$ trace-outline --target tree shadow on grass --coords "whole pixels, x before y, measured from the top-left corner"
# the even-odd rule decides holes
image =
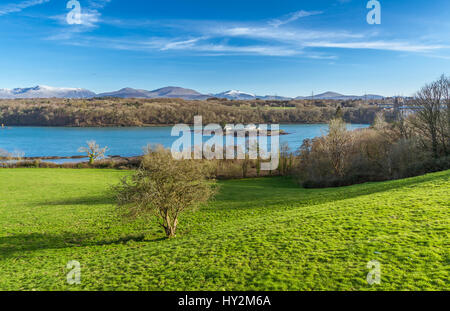
[[[79,247],[83,247],[125,244],[132,241],[135,242],[155,242],[164,240],[167,238],[162,238],[146,239],[145,233],[137,234],[131,234],[122,237],[102,240],[95,240],[96,233],[88,233],[82,234],[70,232],[63,232],[59,234],[36,233],[28,234],[17,234],[4,237],[0,237],[0,259],[8,258],[26,252],[41,250],[59,249]]]
[[[355,185],[332,188],[306,189],[298,185],[292,180],[285,178],[278,177],[257,179],[248,181],[248,183],[229,183],[223,186],[220,194],[216,196],[216,201],[223,203],[236,201],[237,195],[241,204],[232,205],[224,204],[220,207],[216,206],[215,209],[239,209],[243,206],[256,200],[264,200],[264,206],[270,205],[287,204],[294,204],[298,206],[305,205],[316,205],[356,198],[362,196],[375,194],[412,186],[417,185],[434,180],[449,178],[443,175],[437,176],[431,174],[405,179],[387,181],[383,182],[371,182]],[[245,193],[244,197],[240,197],[241,193]]]
[[[33,203],[34,206],[53,206],[76,205],[102,205],[115,204],[115,200],[113,196],[109,194],[104,194],[106,195],[98,196],[73,197],[57,200],[49,201],[45,201]]]
[[[99,237],[99,233],[86,233],[64,232],[56,233],[41,233],[19,234],[13,234],[8,236],[0,237],[0,259],[12,257],[21,253],[40,250],[59,249],[78,247],[100,246],[118,244],[125,244],[132,241],[137,242],[158,242],[167,238],[147,238],[146,233],[135,233],[119,237],[103,238],[105,235]],[[36,202],[29,204],[37,207],[48,206],[68,206],[66,207],[81,206],[112,205],[116,203],[113,196],[110,192],[99,196],[94,196],[74,197],[57,200]]]

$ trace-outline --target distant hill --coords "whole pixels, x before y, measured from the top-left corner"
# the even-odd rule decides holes
[[[118,91],[98,94],[97,97],[108,97],[131,98],[172,98],[195,99],[206,99],[211,96],[201,94],[201,93],[191,89],[187,89],[179,87],[174,87],[170,86],[151,91],[129,88],[125,88]]]
[[[268,100],[290,100],[293,98],[274,95],[267,95],[261,96],[250,93],[243,92],[235,90],[231,90],[226,92],[220,93],[213,95],[214,97],[221,98],[225,98],[233,100],[253,100],[257,99]]]
[[[234,90],[223,92],[224,93],[215,94],[214,97],[221,98],[225,98],[233,100],[252,100],[256,99],[271,100],[291,100],[294,98],[274,95],[267,95],[261,96]],[[345,95],[334,92],[329,92],[331,91],[316,95],[315,94],[314,99],[335,100],[346,100],[378,99],[382,99],[385,97],[378,95],[365,95],[361,96],[351,95]],[[311,96],[299,96],[294,99],[311,99]]]
[[[292,100],[293,98],[281,96],[275,95],[265,95],[267,96],[257,97],[258,99],[267,100]]]
[[[112,92],[102,93],[95,96],[98,97],[108,97],[127,98],[149,98],[149,91],[139,89],[127,88],[122,88],[122,89]]]
[[[136,89],[128,87],[116,91],[97,94],[86,89],[78,88],[62,88],[46,86],[34,86],[36,87],[8,89],[0,89],[0,99],[33,98],[81,98],[104,97],[131,98],[179,98],[189,100],[204,100],[212,97],[225,98],[231,100],[253,100],[257,99],[268,100],[291,100],[294,98],[275,95],[264,95],[262,96],[236,90],[231,90],[216,94],[203,94],[194,90],[180,87],[170,86],[150,91],[142,89]],[[342,100],[367,99],[371,100],[376,99],[382,99],[385,97],[378,95],[365,95],[361,96],[351,95],[345,95],[330,91],[320,94],[314,95],[314,99],[335,100]],[[311,99],[313,96],[299,96],[294,99]]]
[[[0,89],[0,98],[8,99],[31,98],[88,98],[92,97],[96,95],[95,93],[85,89],[79,88],[62,88],[46,86],[38,85],[39,86],[24,88],[4,89]]]
[[[233,99],[242,100],[251,100],[256,98],[256,96],[254,94],[242,92],[237,90],[230,90],[225,92],[219,93],[214,95],[214,97],[221,98]]]
[[[206,95],[204,95],[194,90],[178,87],[169,86],[171,87],[166,87],[155,90],[150,92],[150,95],[155,98],[157,97],[176,98],[184,98],[188,99],[192,98],[193,99],[201,97],[210,97]]]
[[[300,96],[295,98],[296,99],[310,99],[314,98],[314,99],[335,100],[350,100],[377,99],[381,99],[385,98],[383,96],[370,94],[365,95],[361,96],[351,95],[345,95],[338,93],[329,91],[324,93],[311,96],[303,96],[305,97]]]

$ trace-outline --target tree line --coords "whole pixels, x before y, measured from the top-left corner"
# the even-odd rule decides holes
[[[293,173],[300,182],[307,187],[317,187],[340,186],[369,181],[377,181],[409,177],[436,171],[450,169],[450,77],[443,75],[438,80],[424,86],[415,94],[414,98],[409,104],[416,112],[406,116],[401,114],[395,122],[386,122],[385,117],[382,112],[378,113],[371,128],[357,131],[347,131],[344,121],[338,117],[330,122],[327,135],[304,141],[298,153],[299,162]]]
[[[203,122],[210,123],[258,124],[285,123],[326,123],[335,116],[336,110],[340,108],[344,121],[351,123],[371,123],[380,109],[374,105],[368,105],[361,101],[343,101],[309,100],[275,101],[262,100],[244,101],[235,101],[220,99],[213,99],[202,101],[190,101],[179,99],[130,99],[108,98],[95,98],[93,99],[30,99],[0,100],[0,124],[7,126],[59,126],[82,127],[127,126],[150,126],[154,125],[191,124],[195,115],[203,115]]]

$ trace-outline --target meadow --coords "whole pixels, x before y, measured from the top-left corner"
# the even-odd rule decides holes
[[[130,171],[83,169],[31,169],[0,169],[0,290],[363,290],[450,290],[449,276],[450,256],[449,234],[450,230],[450,170],[413,178],[379,183],[369,183],[346,187],[321,189],[303,189],[288,178],[280,177],[219,181],[220,190],[214,201],[194,212],[182,215],[177,238],[167,240],[159,226],[142,222],[127,223],[118,218],[110,188]],[[81,285],[69,285],[66,280],[68,261],[76,260],[81,263]],[[367,263],[372,260],[381,262],[381,284],[369,285],[366,280],[368,272]]]

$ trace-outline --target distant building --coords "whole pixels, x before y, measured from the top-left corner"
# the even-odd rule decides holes
[[[392,97],[394,98],[389,98],[376,106],[386,111],[393,111],[396,119],[398,119],[403,118],[415,113],[421,109],[419,106],[414,106],[411,100],[407,98],[401,97]]]
[[[394,105],[391,103],[382,103],[384,104],[379,104],[377,105],[378,107],[383,109],[386,110],[394,109]]]
[[[422,108],[418,106],[413,106],[413,104],[410,100],[409,103],[405,98],[401,97],[395,97],[394,100],[393,107],[396,119],[398,119],[403,118],[416,113]]]
[[[423,108],[416,106],[402,106],[398,108],[398,111],[402,117],[406,117],[412,114],[414,114],[421,110]]]

